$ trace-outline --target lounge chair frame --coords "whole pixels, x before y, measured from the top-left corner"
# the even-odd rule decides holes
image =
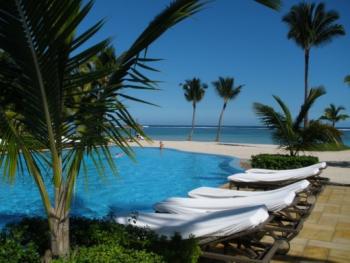
[[[277,236],[273,236],[269,232],[274,230],[270,227],[266,225],[273,220],[274,216],[270,216],[267,220],[252,229],[238,233],[225,237],[212,237],[200,239],[199,242],[202,252],[201,257],[204,259],[213,259],[225,262],[235,262],[258,263],[268,263],[277,252],[284,253],[288,252],[289,248],[289,244],[288,240]],[[272,236],[274,240],[273,244],[261,241],[265,235]],[[220,243],[223,247],[223,253],[215,252],[215,249]],[[229,250],[233,250],[235,255],[228,254]],[[233,247],[232,244],[234,244],[238,247]],[[288,249],[280,250],[283,247]]]

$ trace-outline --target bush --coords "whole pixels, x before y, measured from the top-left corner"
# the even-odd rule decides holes
[[[161,262],[180,263],[192,263],[197,262],[200,255],[200,249],[196,240],[192,238],[183,241],[179,235],[175,235],[170,241],[158,236],[153,232],[148,229],[141,229],[129,226],[127,227],[117,224],[113,221],[99,220],[94,220],[83,218],[70,218],[70,225],[71,257],[65,261],[56,259],[55,263],[64,262],[70,263],[91,262],[139,262],[156,263]],[[12,254],[17,256],[12,259],[11,263],[22,262],[39,262],[39,259],[49,247],[50,243],[47,220],[40,218],[27,218],[18,223],[8,225],[2,232],[2,237],[0,244],[0,262],[7,262],[8,257],[12,257]]]
[[[308,156],[295,156],[275,154],[260,154],[258,155],[252,156],[251,160],[251,164],[253,168],[274,169],[276,170],[291,169],[299,168],[307,166],[312,165],[319,162],[319,161],[318,157]]]
[[[15,238],[11,238],[4,235],[2,235],[0,239],[0,263],[18,263],[22,262],[31,263],[35,263],[40,262],[40,256],[37,250],[37,246],[32,242],[30,242],[25,245],[21,245]]]
[[[141,250],[131,250],[125,249],[117,245],[107,244],[105,245],[98,245],[90,247],[81,247],[72,251],[69,259],[63,260],[64,259],[54,260],[53,263],[88,263],[92,262],[97,263],[106,263],[104,262],[113,263],[137,263],[141,262],[148,263],[165,263],[161,256],[157,255],[154,253]]]

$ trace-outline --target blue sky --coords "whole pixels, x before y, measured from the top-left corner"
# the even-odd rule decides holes
[[[155,103],[161,107],[156,107],[128,102],[129,110],[138,121],[145,124],[191,124],[192,106],[186,101],[179,83],[189,78],[200,77],[209,87],[203,100],[198,105],[197,124],[216,125],[223,101],[217,96],[211,82],[221,76],[233,76],[238,84],[246,84],[240,96],[228,105],[224,118],[224,125],[255,125],[260,124],[251,107],[254,101],[276,106],[271,95],[278,95],[287,102],[293,113],[297,112],[303,100],[303,78],[304,62],[303,51],[291,40],[286,39],[287,27],[281,20],[282,16],[287,13],[292,5],[301,1],[284,0],[282,11],[276,12],[254,2],[245,0],[217,0],[208,4],[205,9],[191,18],[178,24],[159,39],[149,48],[148,55],[154,58],[163,58],[161,62],[153,65],[162,72],[148,75],[164,82],[160,84],[161,91],[131,91],[127,93]],[[311,117],[319,117],[329,103],[346,106],[350,115],[350,88],[343,83],[344,76],[350,73],[350,61],[349,57],[350,43],[350,0],[325,1],[327,10],[334,9],[340,13],[339,23],[343,24],[348,35],[337,38],[324,46],[312,49],[310,61],[310,86],[324,85],[328,93],[318,101],[310,113]],[[113,44],[118,55],[127,49],[146,26],[169,2],[164,0],[99,0],[83,24],[82,29],[92,25],[97,19],[107,18],[106,24],[93,40],[98,40],[109,36],[113,37]],[[350,120],[340,124],[340,126],[350,126]]]

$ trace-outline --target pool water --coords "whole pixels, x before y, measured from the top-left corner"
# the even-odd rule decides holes
[[[114,175],[107,167],[103,177],[99,176],[90,159],[86,159],[87,174],[81,173],[78,178],[71,210],[72,215],[94,218],[101,218],[111,213],[130,210],[147,211],[152,211],[153,204],[166,198],[174,196],[186,196],[188,191],[200,186],[216,186],[225,183],[228,175],[241,171],[239,167],[235,166],[236,160],[225,156],[193,153],[167,149],[159,150],[159,148],[134,148],[136,156],[136,162],[121,153],[120,149],[116,147],[110,147],[118,169],[118,175]],[[44,216],[44,211],[39,193],[33,179],[28,175],[17,176],[14,184],[10,185],[3,179],[0,183],[0,226],[27,216]],[[52,197],[52,187],[48,176],[47,185]]]

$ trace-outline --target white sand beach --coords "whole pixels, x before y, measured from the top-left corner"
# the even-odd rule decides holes
[[[237,144],[223,143],[219,144],[214,142],[182,141],[163,141],[164,147],[174,149],[186,151],[208,153],[225,155],[235,157],[244,160],[248,160],[253,155],[264,153],[286,153],[275,145],[261,144]],[[350,149],[345,151],[335,151],[317,152],[315,151],[302,153],[302,154],[315,156],[319,157],[320,161],[327,161],[328,167],[322,174],[322,176],[329,177],[332,183],[350,184]],[[159,141],[153,141],[153,143],[142,143],[146,147],[159,147]]]

